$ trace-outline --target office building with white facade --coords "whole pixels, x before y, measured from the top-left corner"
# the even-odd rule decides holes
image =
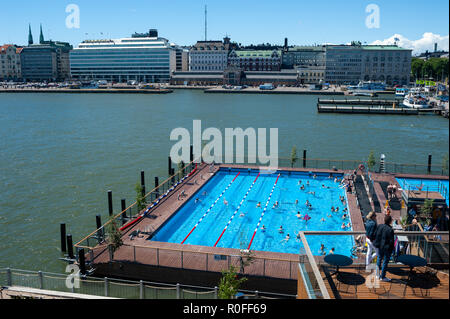
[[[80,43],[78,47],[71,51],[70,58],[70,67],[72,79],[81,80],[104,80],[118,82],[125,82],[130,80],[134,80],[142,82],[168,82],[170,78],[170,72],[178,67],[172,63],[177,63],[176,50],[177,46],[170,43],[167,39],[159,37],[157,30],[152,29],[149,33],[141,34],[135,34],[130,38],[125,38],[110,40],[87,40]]]

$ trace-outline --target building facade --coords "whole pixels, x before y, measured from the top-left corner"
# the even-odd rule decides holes
[[[23,48],[21,54],[20,53],[21,58],[22,76],[23,80],[28,82],[35,81],[56,81],[58,77],[57,66],[57,51],[55,47],[48,45],[36,45],[32,45]]]
[[[124,38],[113,40],[87,40],[80,43],[78,47],[71,51],[70,56],[70,68],[72,78],[76,80],[104,80],[116,82],[125,82],[131,80],[136,80],[142,82],[169,82],[171,69],[176,69],[177,65],[171,66],[171,61],[176,63],[176,55],[171,57],[175,46],[170,44],[167,39],[159,37],[157,31],[152,29],[149,33],[141,34],[135,34],[130,38]]]
[[[21,79],[21,67],[20,54],[23,48],[19,48],[14,45],[4,45],[0,47],[0,80],[5,81],[10,81],[8,80],[16,81]]]
[[[279,71],[281,68],[281,51],[277,50],[232,50],[228,57],[228,62],[229,66],[236,67],[240,68],[245,71]]]
[[[389,45],[385,46],[377,45],[344,45],[340,46],[326,46],[326,60],[325,81],[334,84],[356,84],[360,81],[372,81],[383,82],[389,85],[399,84],[404,85],[409,85],[411,68],[411,58],[412,50],[401,48],[395,45]]]
[[[22,74],[21,74],[24,81],[65,81],[70,79],[70,67],[69,56],[70,52],[73,48],[69,43],[56,41],[45,41],[41,25],[40,35],[38,44],[34,44],[30,26],[29,35],[28,46],[22,49],[20,55]]]
[[[229,44],[228,38],[224,38],[224,42],[220,41],[199,41],[190,49],[189,54],[189,71],[207,71],[211,72],[224,71],[228,64]]]
[[[323,44],[322,46],[305,46],[285,47],[282,53],[282,69],[291,69],[299,67],[301,68],[314,67],[325,67],[326,52],[326,48]]]

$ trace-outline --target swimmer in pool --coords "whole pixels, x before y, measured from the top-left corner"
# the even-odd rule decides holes
[[[264,231],[265,233],[266,228],[265,225],[262,225],[261,229],[263,233]]]
[[[341,226],[341,229],[345,229],[346,227],[345,223],[344,222]]]
[[[279,205],[278,201],[276,201],[273,206],[273,208],[277,208]]]
[[[322,243],[320,247],[320,254],[324,255],[325,253],[325,247],[323,243]]]
[[[244,212],[241,212],[240,215],[240,217],[244,217],[245,216]]]
[[[259,201],[258,204],[257,203],[256,207],[259,208],[261,207],[261,203]]]
[[[334,254],[335,248],[334,247],[332,248],[331,249],[329,253],[330,254]]]
[[[351,228],[351,225],[349,221],[347,224],[347,228]]]
[[[308,206],[310,205],[309,201],[307,200],[306,199],[305,205]]]
[[[295,200],[295,205],[299,204],[298,203],[298,199]]]
[[[208,195],[207,194],[207,191],[205,191],[201,194],[204,196]]]
[[[287,234],[283,241],[285,242],[289,241],[290,237],[290,236],[291,235]]]
[[[305,190],[305,189],[304,185],[301,185],[300,190]]]
[[[284,231],[282,226],[282,224],[278,230],[279,233],[283,233]]]
[[[300,212],[297,213],[297,218],[300,219],[302,218],[302,216]]]
[[[225,198],[223,202],[225,204],[223,205],[228,205],[228,202]]]
[[[298,182],[298,185],[301,185],[302,183],[302,181],[300,179]]]
[[[335,209],[333,205],[331,208],[331,212],[335,212]]]
[[[324,222],[325,222],[325,219],[323,218],[319,221]]]

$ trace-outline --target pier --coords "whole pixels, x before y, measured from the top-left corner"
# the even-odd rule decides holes
[[[171,93],[174,91],[170,89],[116,89],[105,89],[101,88],[97,89],[66,89],[50,88],[52,89],[44,88],[16,88],[12,89],[8,88],[0,88],[0,94],[3,93],[71,93],[78,94],[82,93],[103,94],[131,94],[129,93],[138,94],[164,94]]]

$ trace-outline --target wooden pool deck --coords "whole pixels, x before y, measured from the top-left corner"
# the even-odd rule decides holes
[[[332,299],[449,299],[449,274],[423,267],[416,268],[415,272],[405,291],[405,285],[408,274],[409,268],[404,266],[398,265],[388,267],[386,276],[392,280],[391,282],[378,282],[377,286],[373,281],[373,274],[370,272],[366,272],[364,266],[358,267],[341,268],[341,275],[337,276],[330,276],[334,269],[325,265],[321,265],[320,270],[329,294]]]
[[[161,271],[172,274],[184,273],[180,278],[187,280],[197,280],[192,276],[218,276],[222,270],[228,269],[230,265],[235,266],[240,274],[265,280],[269,279],[284,280],[291,283],[296,282],[298,278],[297,270],[299,259],[299,254],[292,254],[258,251],[252,251],[253,261],[250,265],[243,268],[241,263],[243,255],[239,249],[223,248],[151,241],[147,233],[155,231],[162,226],[191,198],[210,180],[221,167],[242,168],[242,169],[255,168],[243,165],[216,165],[212,168],[205,164],[199,164],[197,170],[182,182],[153,208],[148,215],[132,226],[124,231],[122,236],[123,244],[114,254],[112,260],[105,243],[96,246],[86,257],[94,269],[102,269],[101,275],[115,276],[136,279],[159,280],[165,283],[171,278],[161,277]],[[364,231],[365,229],[361,211],[357,204],[356,193],[347,193],[347,200],[353,231]],[[302,168],[277,168],[284,171],[336,173],[351,173],[350,171]],[[373,174],[375,184],[382,182],[395,182],[395,176],[387,174]],[[381,203],[385,200],[381,184],[374,188]],[[392,214],[395,219],[399,219],[400,210],[393,210]],[[183,198],[177,197],[183,189],[187,196]],[[382,222],[383,214],[377,214],[378,222]],[[129,236],[136,231],[142,232],[137,236]],[[152,277],[141,277],[154,271]],[[366,296],[377,298],[377,295],[370,295],[367,291]],[[448,277],[446,283],[448,296]]]

